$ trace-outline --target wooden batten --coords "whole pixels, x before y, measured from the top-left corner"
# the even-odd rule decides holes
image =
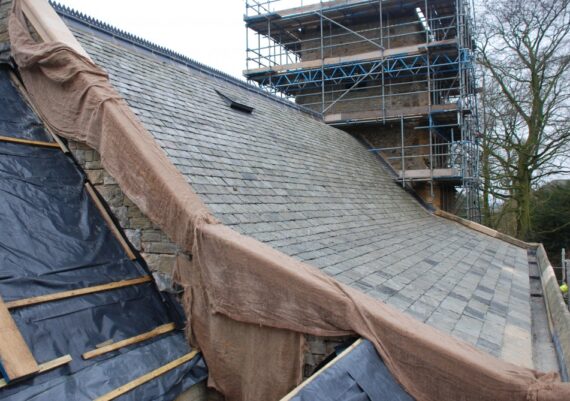
[[[153,278],[150,276],[144,276],[133,279],[125,280],[94,286],[50,294],[44,295],[12,301],[5,303],[6,309],[12,309],[30,306],[42,303],[55,301],[94,293],[113,290],[116,289],[151,282]]]
[[[30,350],[11,315],[7,306],[0,296],[0,370],[5,379],[6,383],[18,379],[37,373],[40,368]]]
[[[12,143],[19,144],[34,146],[49,148],[55,148],[59,149],[60,145],[56,142],[50,142],[31,140],[17,138],[2,136],[0,136],[0,142]]]
[[[135,260],[136,256],[122,234],[117,227],[115,223],[105,207],[99,198],[93,186],[88,182],[84,185],[86,189],[99,211],[107,224],[107,225],[121,245],[130,260]]]
[[[104,354],[117,350],[121,348],[148,340],[175,330],[175,323],[170,323],[168,324],[162,325],[148,332],[123,340],[116,342],[112,342],[108,344],[93,350],[87,352],[82,355],[83,359],[91,359]]]
[[[197,349],[167,364],[144,375],[102,396],[96,399],[95,401],[111,401],[144,384],[176,368],[193,359],[198,353]]]

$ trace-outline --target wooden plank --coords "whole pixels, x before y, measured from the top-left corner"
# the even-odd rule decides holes
[[[8,309],[12,309],[29,306],[42,303],[60,300],[99,292],[107,291],[129,286],[137,285],[153,281],[152,277],[148,275],[132,279],[125,280],[94,286],[79,289],[44,295],[7,302],[5,304]]]
[[[66,355],[55,359],[39,365],[39,370],[35,373],[40,374],[57,368],[66,364],[72,361],[71,355]],[[9,383],[5,380],[0,378],[0,388],[7,386]]]
[[[175,330],[175,323],[170,323],[168,324],[162,325],[152,330],[147,332],[130,338],[106,345],[94,350],[86,352],[82,355],[83,359],[90,359],[121,348],[144,341],[151,339],[158,336]]]
[[[7,137],[5,136],[0,136],[0,142],[3,142],[19,144],[34,146],[49,148],[55,148],[60,149],[60,145],[56,142],[37,141],[18,138]]]
[[[107,224],[107,225],[121,245],[126,253],[130,260],[135,260],[136,256],[125,239],[122,234],[119,230],[98,196],[95,190],[91,184],[87,182],[85,185],[87,191],[91,197],[102,216]]]
[[[355,341],[355,342],[336,357],[331,361],[310,377],[305,380],[288,394],[279,401],[288,401],[296,395],[305,387],[330,367],[335,364],[343,358],[350,352],[360,344],[363,342],[362,337]]]
[[[130,391],[160,376],[193,359],[198,353],[197,349],[167,364],[144,375],[102,396],[96,399],[95,401],[110,401],[121,396]]]
[[[39,372],[39,367],[35,359],[20,332],[9,311],[7,306],[0,296],[0,371],[5,378],[7,382]]]
[[[427,179],[431,178],[431,169],[410,169],[403,171],[398,169],[398,174],[400,179],[404,175],[406,179]],[[437,178],[440,177],[457,177],[459,174],[458,170],[454,168],[443,168],[441,169],[433,169],[433,177]]]

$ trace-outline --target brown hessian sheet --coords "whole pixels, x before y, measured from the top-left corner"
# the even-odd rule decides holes
[[[185,287],[185,306],[189,320],[188,331],[191,342],[202,350],[209,368],[209,383],[223,393],[227,400],[267,401],[278,400],[301,381],[304,345],[303,334],[334,336],[356,333],[372,342],[397,380],[417,401],[570,401],[570,384],[562,383],[556,373],[543,374],[499,360],[463,342],[415,320],[385,304],[337,282],[315,268],[297,261],[251,238],[246,237],[218,223],[115,90],[101,69],[62,43],[36,43],[30,36],[17,0],[10,19],[9,28],[12,52],[31,100],[46,124],[56,133],[66,138],[85,143],[100,152],[104,167],[116,180],[125,194],[186,253],[179,254],[176,278]]]

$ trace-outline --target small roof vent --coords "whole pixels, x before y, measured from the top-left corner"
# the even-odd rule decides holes
[[[254,108],[243,103],[238,102],[217,90],[214,91],[225,101],[225,103],[233,109],[250,114],[253,112]]]

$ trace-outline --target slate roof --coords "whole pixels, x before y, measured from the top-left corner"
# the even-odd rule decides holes
[[[357,288],[449,333],[464,339],[493,354],[510,360],[531,349],[528,262],[526,251],[430,214],[411,196],[394,183],[377,158],[350,135],[326,125],[313,116],[224,74],[157,47],[64,8],[56,8],[95,62],[109,72],[111,81],[187,180],[221,221],[236,230],[264,242],[285,253],[319,268],[340,281]],[[217,92],[254,108],[251,114],[232,109]]]

